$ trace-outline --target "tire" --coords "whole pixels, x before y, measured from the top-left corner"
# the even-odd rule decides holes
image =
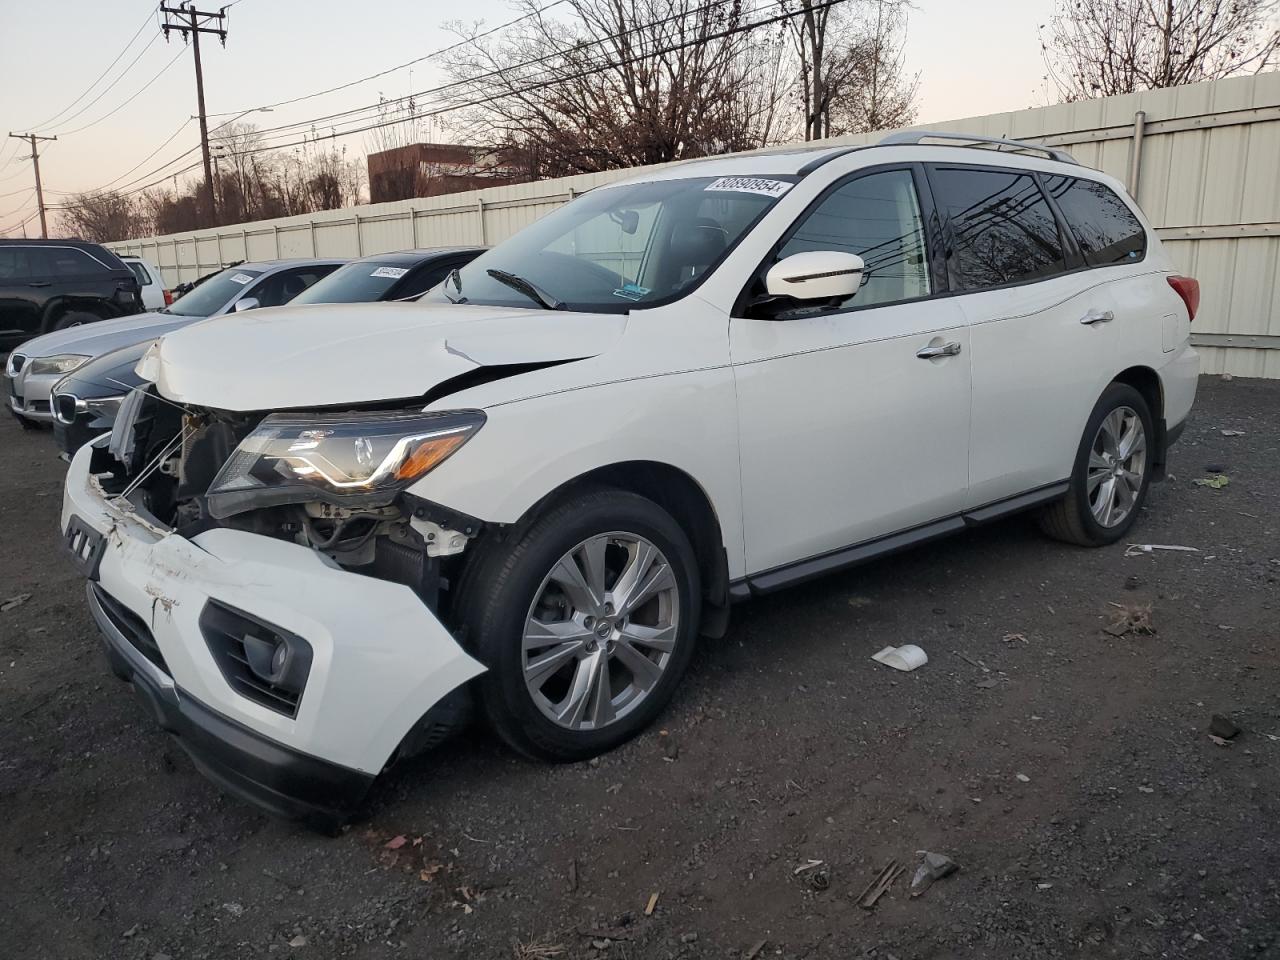
[[[1068,492],[1063,498],[1047,507],[1039,519],[1042,531],[1054,539],[1073,544],[1095,547],[1113,543],[1123,538],[1137,519],[1148,493],[1155,456],[1155,433],[1151,412],[1143,396],[1128,384],[1112,383],[1105,390],[1089,418],[1077,451]],[[1118,428],[1122,442],[1135,422],[1143,432],[1126,457],[1123,443],[1113,443]],[[1114,508],[1109,514],[1103,505],[1109,498],[1109,491],[1114,491]]]
[[[88,323],[96,322],[102,318],[94,314],[82,311],[69,311],[60,316],[50,327],[50,331],[62,330]]]
[[[621,745],[649,725],[669,702],[692,657],[698,631],[700,584],[696,558],[687,536],[671,516],[649,499],[617,489],[597,489],[574,495],[549,509],[511,544],[494,544],[475,559],[480,564],[466,579],[459,609],[473,653],[489,668],[476,685],[481,710],[498,735],[513,748],[531,758],[565,762],[585,760]],[[660,588],[625,614],[626,574]],[[587,586],[588,559],[595,560],[606,590],[603,598]],[[612,696],[600,696],[602,676]]]

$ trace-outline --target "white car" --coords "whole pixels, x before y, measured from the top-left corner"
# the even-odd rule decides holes
[[[144,310],[150,312],[162,310],[173,303],[172,291],[166,285],[161,271],[149,261],[137,256],[123,255],[120,259],[128,266],[138,279]]]
[[[436,742],[476,709],[509,745],[532,757],[576,761],[615,747],[648,725],[671,699],[701,635],[722,635],[733,603],[1021,510],[1037,509],[1050,536],[1086,546],[1114,543],[1133,525],[1193,404],[1199,360],[1188,339],[1199,296],[1118,182],[1055,151],[1007,141],[955,146],[915,133],[879,145],[709,159],[656,169],[586,194],[474,260],[417,303],[313,306],[231,316],[164,336],[138,364],[152,387],[125,400],[112,435],[78,451],[66,480],[63,527],[113,663],[214,780],[274,811],[330,824],[348,813],[387,766]]]

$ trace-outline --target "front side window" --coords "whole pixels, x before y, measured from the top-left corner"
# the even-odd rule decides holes
[[[857,254],[865,261],[864,282],[856,295],[839,306],[847,309],[914,299],[931,293],[922,217],[912,174],[909,170],[892,170],[860,176],[835,189],[812,210],[779,252],[779,259],[801,252],[834,251]]]
[[[1056,176],[1046,178],[1046,189],[1055,200],[1081,248],[1089,265],[1097,266],[1140,261],[1146,252],[1146,236],[1144,228],[1127,204],[1108,187],[1095,181]]]
[[[5,246],[0,248],[0,283],[5,283],[25,281],[36,274],[30,257],[31,247]]]
[[[451,280],[427,295],[432,300],[519,307],[556,306],[577,310],[620,313],[673,301],[696,287],[776,201],[792,187],[792,179],[772,177],[697,177],[600,188],[560,208],[463,267],[459,273],[460,287]]]
[[[245,288],[261,275],[261,271],[231,267],[208,279],[180,298],[162,312],[185,317],[208,317],[215,314],[234,298],[238,298],[244,292]]]
[[[337,269],[337,265],[318,265],[306,268],[283,270],[266,277],[248,292],[247,296],[258,299],[260,307],[279,306],[288,303],[322,278],[327,276]]]
[[[1052,210],[1032,175],[1016,171],[1001,171],[958,168],[932,168],[930,174],[936,204],[950,221],[952,252],[951,265],[963,290],[972,290],[1037,279],[1066,271],[1065,253]]]

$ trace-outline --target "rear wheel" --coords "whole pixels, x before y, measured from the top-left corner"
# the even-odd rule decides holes
[[[60,316],[51,326],[49,330],[62,330],[88,323],[95,322],[102,318],[94,314],[81,311],[70,311]]]
[[[563,761],[586,759],[616,747],[644,729],[669,702],[692,656],[697,630],[699,586],[696,559],[687,537],[675,521],[654,502],[625,491],[601,490],[581,494],[554,507],[530,527],[510,549],[494,550],[473,575],[463,607],[469,634],[488,671],[479,681],[479,703],[497,733],[514,748],[531,757]]]
[[[1068,493],[1063,499],[1049,506],[1041,516],[1040,524],[1045,533],[1056,539],[1085,546],[1099,546],[1115,542],[1124,536],[1136,520],[1147,494],[1154,454],[1154,431],[1151,413],[1143,396],[1128,384],[1112,383],[1104,392],[1089,419],[1078,449]]]

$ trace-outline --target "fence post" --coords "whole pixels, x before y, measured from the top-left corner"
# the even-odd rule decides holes
[[[309,229],[311,253],[313,258],[318,256],[316,238],[315,222],[313,218],[308,221]]]
[[[1128,179],[1128,190],[1133,199],[1137,199],[1140,180],[1142,152],[1145,131],[1146,115],[1145,111],[1137,111],[1134,116],[1133,131],[1133,141]]]
[[[358,257],[363,257],[363,243],[360,217],[358,213],[353,211],[356,238],[357,254]]]
[[[272,227],[273,233],[273,242],[275,254],[274,259],[281,259],[281,253],[279,239],[279,228],[278,224],[273,223]]]
[[[479,224],[480,242],[480,246],[487,246],[488,243],[487,236],[484,199],[477,197],[476,206]]]
[[[414,249],[418,249],[417,216],[417,208],[410,208],[409,213],[411,221],[411,244]]]

